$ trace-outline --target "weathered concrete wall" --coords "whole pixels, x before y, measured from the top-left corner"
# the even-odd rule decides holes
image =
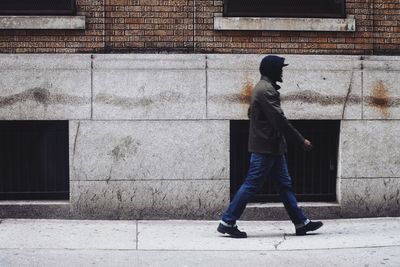
[[[373,216],[398,215],[400,208],[400,141],[397,137],[400,129],[400,123],[396,120],[361,120],[359,121],[346,121],[342,122],[340,149],[340,158],[341,166],[339,176],[340,181],[341,201],[345,214],[352,216],[357,216],[368,215]]]
[[[90,55],[0,55],[0,119],[6,120],[44,119],[42,120],[59,119],[65,120],[72,119],[90,119],[91,91],[91,62]]]
[[[206,93],[205,57],[201,55],[150,55],[95,55],[93,66],[93,115],[94,119],[178,119],[205,119]]]
[[[363,119],[400,119],[400,89],[399,76],[400,66],[399,57],[388,57],[380,56],[382,57],[375,56],[377,57],[367,57],[363,65],[364,68],[363,73],[363,98],[364,102]]]
[[[192,121],[178,120],[174,121],[85,121],[71,122],[76,132],[71,134],[70,138],[74,143],[71,162],[71,203],[84,218],[85,215],[113,218],[151,217],[156,218],[177,217],[206,217],[210,215],[216,216],[222,203],[228,203],[229,197],[229,122],[208,120]]]
[[[361,119],[361,78],[361,66],[362,62],[359,57],[345,56],[303,56],[287,55],[286,62],[290,64],[285,69],[283,76],[284,81],[281,92],[282,106],[287,116],[292,119]],[[247,104],[250,98],[251,90],[260,78],[258,67],[263,55],[209,55],[207,59],[208,85],[207,113],[209,118],[226,119],[247,119]]]
[[[247,108],[252,89],[259,79],[258,66],[262,55],[108,55],[17,55],[0,55],[0,117],[4,120],[17,120],[34,119],[38,120],[61,119],[70,121],[70,200],[66,202],[0,202],[0,217],[125,218],[217,218],[229,202],[229,119],[247,119]],[[399,57],[315,56],[286,55],[288,66],[285,70],[281,92],[283,108],[289,119],[336,119],[342,121],[339,146],[338,203],[306,205],[306,212],[316,217],[344,217],[400,215],[399,172],[399,143],[397,139],[400,89],[396,79],[400,73]],[[246,212],[245,218],[252,219],[287,218],[281,206],[253,205]]]

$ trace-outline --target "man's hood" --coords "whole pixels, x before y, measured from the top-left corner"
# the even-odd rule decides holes
[[[283,67],[289,65],[284,63],[285,59],[285,58],[273,55],[268,55],[262,59],[259,70],[260,70],[261,75],[268,77],[273,83],[280,82],[282,82],[281,78],[282,70]]]

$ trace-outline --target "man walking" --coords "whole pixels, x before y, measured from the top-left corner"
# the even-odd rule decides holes
[[[236,222],[242,214],[247,204],[250,199],[264,183],[264,179],[268,176],[272,179],[279,193],[281,199],[288,214],[296,229],[296,235],[304,235],[309,231],[315,231],[323,225],[320,221],[313,222],[306,218],[301,209],[298,207],[296,198],[292,188],[292,181],[288,172],[286,154],[287,150],[285,138],[289,138],[300,145],[307,151],[311,150],[312,146],[311,142],[303,137],[291,124],[285,116],[280,106],[280,93],[277,91],[281,88],[276,82],[282,82],[282,75],[283,67],[289,65],[284,63],[284,58],[276,56],[270,55],[262,59],[260,66],[261,79],[255,87],[252,94],[249,112],[250,123],[248,149],[251,153],[250,164],[247,176],[244,182],[236,194],[225,212],[219,225],[217,231],[224,234],[226,233],[235,238],[246,238],[248,234],[238,229]]]

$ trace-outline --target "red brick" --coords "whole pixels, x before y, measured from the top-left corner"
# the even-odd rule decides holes
[[[319,54],[372,54],[374,48],[378,51],[388,53],[399,54],[400,40],[400,26],[398,20],[400,16],[400,2],[392,0],[378,0],[372,1],[346,0],[346,14],[356,16],[357,32],[328,32],[242,31],[214,31],[214,15],[222,13],[223,7],[222,0],[101,0],[77,0],[78,11],[86,15],[86,30],[6,30],[0,31],[0,53],[57,53],[102,52],[105,48],[120,49],[138,49],[143,52],[148,48],[150,52],[169,51],[181,51],[186,48],[188,52],[217,53],[268,53]]]

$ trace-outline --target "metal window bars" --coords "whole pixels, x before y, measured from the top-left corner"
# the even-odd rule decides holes
[[[312,141],[314,148],[311,152],[305,152],[296,144],[292,144],[288,139],[288,154],[287,152],[289,173],[292,177],[294,190],[299,201],[306,201],[317,202],[321,201],[332,202],[336,201],[336,188],[337,166],[340,121],[308,120],[297,120],[291,122],[304,136]],[[249,121],[231,121],[230,126],[230,169],[231,199],[243,182],[247,174],[250,154],[247,150]],[[264,185],[261,189],[250,202],[276,202],[280,201],[272,180],[266,177]]]
[[[68,121],[0,121],[0,200],[52,200],[69,199],[69,161],[68,130]]]

